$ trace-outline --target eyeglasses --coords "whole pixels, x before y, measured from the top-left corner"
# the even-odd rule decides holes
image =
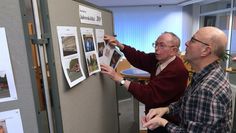
[[[164,49],[168,47],[174,47],[176,46],[172,46],[164,45],[165,44],[154,42],[156,43],[152,43],[152,45],[154,48],[163,49]]]
[[[211,46],[210,45],[197,39],[193,37],[192,37],[190,41],[190,42],[194,43],[194,41],[201,43],[207,46]]]

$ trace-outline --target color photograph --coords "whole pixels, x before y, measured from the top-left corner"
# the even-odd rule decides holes
[[[98,45],[98,56],[101,57],[103,56],[103,52],[105,47],[104,42],[99,42]]]
[[[0,133],[24,133],[23,127],[22,126],[22,122],[21,118],[20,111],[19,109],[15,109],[13,110],[12,110],[0,112]]]
[[[88,28],[82,27],[80,29],[81,32],[81,36],[84,48],[84,52],[86,61],[87,67],[89,73],[89,77],[90,76],[95,73],[100,72],[101,68],[100,67],[100,61],[98,56],[98,52],[97,50],[98,46],[94,44],[98,44],[95,41],[94,34],[94,30],[92,28]]]
[[[3,121],[0,121],[0,133],[8,133],[6,125],[6,121],[5,120],[1,120]]]
[[[97,59],[95,54],[90,54],[92,55],[87,56],[87,62],[89,73],[93,73],[95,71],[99,69]]]
[[[86,34],[83,35],[83,36],[85,51],[87,52],[94,51],[95,50],[94,43],[92,35]]]
[[[77,79],[78,79],[83,76],[80,68],[80,64],[79,63],[78,58],[76,58],[71,60],[70,60],[69,64],[69,68],[67,68],[67,72],[69,77],[71,81],[72,82],[76,80]]]
[[[3,102],[15,100],[17,100],[16,86],[15,85],[14,77],[12,69],[10,56],[8,46],[6,32],[4,27],[0,27],[0,63],[0,103]]]
[[[77,28],[76,27],[66,26],[57,26],[58,39],[59,43],[61,62],[64,74],[68,83],[70,87],[77,85],[77,84],[85,79],[85,77],[82,66],[81,67],[80,54],[80,48],[78,40]]]
[[[119,53],[115,50],[114,50],[110,63],[110,65],[111,67],[116,68],[117,65],[120,58],[121,58],[121,54]]]
[[[66,56],[70,55],[78,53],[77,52],[76,44],[75,40],[75,36],[63,36],[61,37],[62,41],[63,51],[63,55]]]
[[[3,98],[10,97],[10,94],[8,85],[7,76],[5,72],[4,71],[0,71],[0,98]]]

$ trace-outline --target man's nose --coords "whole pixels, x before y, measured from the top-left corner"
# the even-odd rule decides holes
[[[188,41],[184,44],[188,47],[190,41]]]
[[[156,53],[160,50],[159,49],[158,47],[155,47],[155,51]]]
[[[159,53],[160,52],[160,48],[156,47],[155,49],[155,53]]]

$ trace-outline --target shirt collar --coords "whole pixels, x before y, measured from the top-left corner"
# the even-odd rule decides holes
[[[159,66],[162,71],[168,64],[174,60],[175,60],[176,56],[174,56],[172,57],[163,63],[159,65],[161,66]]]
[[[204,68],[199,72],[195,73],[193,73],[193,78],[192,76],[193,81],[199,81],[201,79],[213,69],[217,67],[219,65],[218,61],[216,61],[210,64]]]

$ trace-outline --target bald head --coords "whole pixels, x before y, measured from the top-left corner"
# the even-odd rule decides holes
[[[225,33],[221,30],[215,27],[203,27],[198,30],[198,32],[202,37],[212,48],[212,53],[216,56],[220,58],[223,56],[227,45],[227,37]]]

